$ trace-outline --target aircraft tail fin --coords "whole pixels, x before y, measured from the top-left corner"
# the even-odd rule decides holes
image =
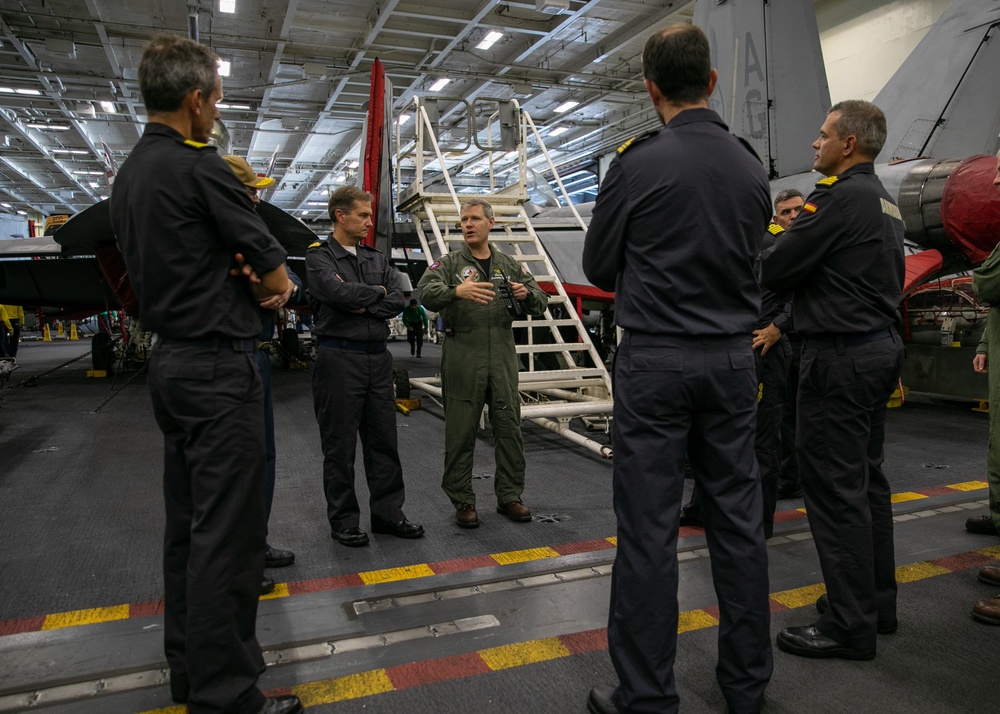
[[[1000,106],[996,89],[996,68],[1000,66],[1000,5],[997,0],[955,0],[925,36],[873,101],[887,114],[888,137],[878,162],[923,156],[956,157],[995,152],[1000,124]]]
[[[694,24],[702,28],[709,37],[713,64],[719,73],[719,81],[709,106],[719,113],[734,133],[746,139],[761,157],[772,179],[812,170],[813,156],[809,147],[817,135],[830,105],[829,87],[812,3],[791,0],[698,0],[694,12]]]

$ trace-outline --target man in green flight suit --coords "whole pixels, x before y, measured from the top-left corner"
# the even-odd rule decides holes
[[[984,263],[973,271],[973,286],[979,300],[990,305],[986,326],[973,363],[975,371],[988,374],[990,433],[987,461],[987,479],[989,486],[989,514],[969,518],[966,523],[967,530],[974,533],[996,535],[1000,530],[1000,376],[995,364],[992,370],[988,369],[990,361],[996,362],[996,355],[1000,353],[1000,245],[998,245]],[[972,614],[975,619],[991,624],[1000,625],[1000,595],[994,598],[981,600],[974,604]],[[979,580],[991,585],[1000,586],[1000,568],[992,564],[980,567]],[[998,152],[993,185],[1000,190],[1000,152]]]
[[[509,278],[512,304],[531,316],[543,315],[549,298],[517,260],[492,247],[488,239],[495,220],[492,206],[485,199],[473,198],[461,204],[461,225],[466,245],[433,263],[418,282],[421,301],[428,309],[440,312],[446,329],[442,355],[442,381],[445,411],[445,463],[442,487],[456,508],[456,524],[469,529],[480,525],[471,481],[477,425],[485,403],[489,405],[494,436],[496,463],[494,487],[498,503],[497,512],[516,522],[531,521],[531,512],[520,500],[524,485],[525,468],[518,391],[518,362],[512,330],[513,318],[497,290]]]

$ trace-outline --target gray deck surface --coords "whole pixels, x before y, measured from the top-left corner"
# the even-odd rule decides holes
[[[103,380],[86,378],[89,357],[39,378],[35,387],[17,386],[89,350],[86,341],[23,344],[0,409],[0,622],[76,610],[155,601],[161,597],[160,546],[163,519],[160,486],[162,448],[142,374],[123,387],[130,373]],[[396,417],[407,490],[406,516],[424,525],[428,536],[415,542],[375,535],[369,548],[347,549],[330,540],[321,487],[321,454],[312,408],[309,373],[274,370],[279,475],[269,541],[297,553],[296,565],[269,573],[285,583],[600,539],[614,535],[610,463],[540,428],[526,423],[527,488],[523,500],[545,519],[516,525],[493,513],[492,454],[488,429],[477,445],[475,475],[482,527],[460,530],[439,485],[443,447],[443,410],[425,398],[423,409]],[[610,563],[613,549],[402,581],[298,595],[261,602],[259,633],[265,648],[382,633],[477,616],[496,617],[496,626],[270,668],[260,686],[278,688],[600,628],[607,624],[607,576],[353,615],[354,601],[470,586]],[[775,675],[768,692],[767,712],[969,712],[994,699],[1000,676],[984,658],[996,653],[1000,629],[973,622],[967,613],[975,600],[997,594],[976,580],[973,568],[901,584],[899,635],[880,639],[879,657],[872,663],[814,662],[775,653]],[[606,651],[597,651],[311,708],[319,712],[521,711],[582,712],[590,685],[615,679]],[[130,662],[136,671],[162,665],[158,615],[121,621],[0,637],[0,693],[95,679]],[[895,491],[912,491],[983,479],[988,418],[961,406],[911,402],[889,413],[886,469]],[[961,524],[967,515],[984,513],[982,490],[899,504],[899,512],[959,504],[964,508],[897,524],[899,563],[917,562],[1000,544],[1000,539],[966,534]],[[723,712],[725,707],[714,681],[715,627],[681,634],[677,667],[683,712]],[[771,592],[821,583],[812,541],[779,539],[770,549]],[[53,706],[46,711],[142,711],[171,705],[162,686]],[[681,611],[713,606],[707,558],[697,557],[682,564]],[[437,372],[440,347],[425,343],[423,359],[411,358],[405,341],[390,345],[397,363],[419,376]],[[772,629],[811,621],[805,608],[775,613]],[[805,537],[806,521],[780,523],[779,533]],[[684,539],[683,550],[701,549],[702,537]],[[779,511],[802,506],[800,501],[780,501]],[[361,459],[357,465],[359,491],[365,493]]]

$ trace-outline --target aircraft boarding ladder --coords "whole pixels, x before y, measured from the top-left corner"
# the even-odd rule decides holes
[[[541,139],[530,117],[512,100],[478,100],[472,105],[466,104],[470,124],[468,135],[488,156],[490,179],[488,192],[458,193],[441,149],[431,117],[437,117],[436,106],[427,107],[433,101],[414,97],[402,112],[413,117],[415,137],[406,142],[401,136],[401,120],[396,120],[398,210],[412,215],[427,264],[464,245],[460,224],[460,205],[463,197],[482,197],[494,207],[495,225],[490,242],[516,259],[551,296],[543,318],[526,317],[513,323],[517,353],[522,361],[519,382],[522,417],[586,447],[608,459],[612,449],[568,428],[572,419],[581,419],[589,430],[600,424],[606,430],[612,409],[612,394],[610,376],[580,319],[536,233],[524,205],[528,200],[525,141],[529,127],[541,146]],[[512,149],[518,152],[518,182],[497,191],[494,176],[494,157],[507,155]],[[490,115],[486,129],[487,146],[480,146],[478,128],[472,125],[479,102],[492,101],[499,109]],[[442,398],[441,378],[410,378],[410,383],[438,400]],[[414,165],[416,178],[402,191],[402,167]],[[543,145],[545,155],[568,204],[572,205]],[[493,147],[494,121],[499,119],[500,146]],[[427,176],[428,167],[437,166],[438,174]],[[587,227],[573,208],[573,212],[583,228]]]

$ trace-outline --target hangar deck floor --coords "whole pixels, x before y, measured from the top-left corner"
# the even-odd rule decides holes
[[[261,604],[258,633],[271,666],[260,681],[268,692],[294,691],[315,712],[394,712],[469,711],[583,712],[590,685],[614,681],[604,633],[614,530],[611,502],[611,464],[531,424],[524,427],[528,468],[525,499],[537,516],[531,524],[513,524],[492,513],[492,452],[486,436],[477,445],[476,485],[483,524],[478,530],[460,530],[439,487],[443,426],[441,409],[425,398],[423,409],[397,417],[410,520],[424,524],[428,536],[413,542],[375,535],[368,548],[347,549],[331,541],[324,518],[318,434],[313,417],[308,373],[276,370],[274,391],[278,441],[278,485],[270,527],[272,544],[296,551],[296,564],[270,573],[280,584]],[[25,343],[0,410],[0,712],[39,708],[51,712],[175,711],[163,680],[160,554],[162,520],[160,488],[161,443],[141,373],[130,382],[86,379],[87,358],[40,377],[34,387],[16,386],[90,349],[83,343]],[[1000,559],[1000,539],[967,534],[962,521],[986,510],[983,471],[988,430],[986,416],[962,408],[913,402],[889,413],[886,468],[896,493],[901,630],[882,639],[874,662],[806,661],[777,652],[766,712],[968,712],[991,706],[1000,679],[991,663],[1000,629],[976,623],[968,615],[973,601],[997,594],[975,579],[975,566]],[[676,668],[684,712],[722,712],[726,708],[714,681],[716,611],[704,535],[696,528],[681,531],[681,634]],[[781,521],[769,549],[774,633],[786,625],[808,623],[822,580],[800,501],[780,501]],[[440,348],[425,344],[423,360],[410,357],[405,342],[391,345],[396,361],[416,375],[436,373]]]

